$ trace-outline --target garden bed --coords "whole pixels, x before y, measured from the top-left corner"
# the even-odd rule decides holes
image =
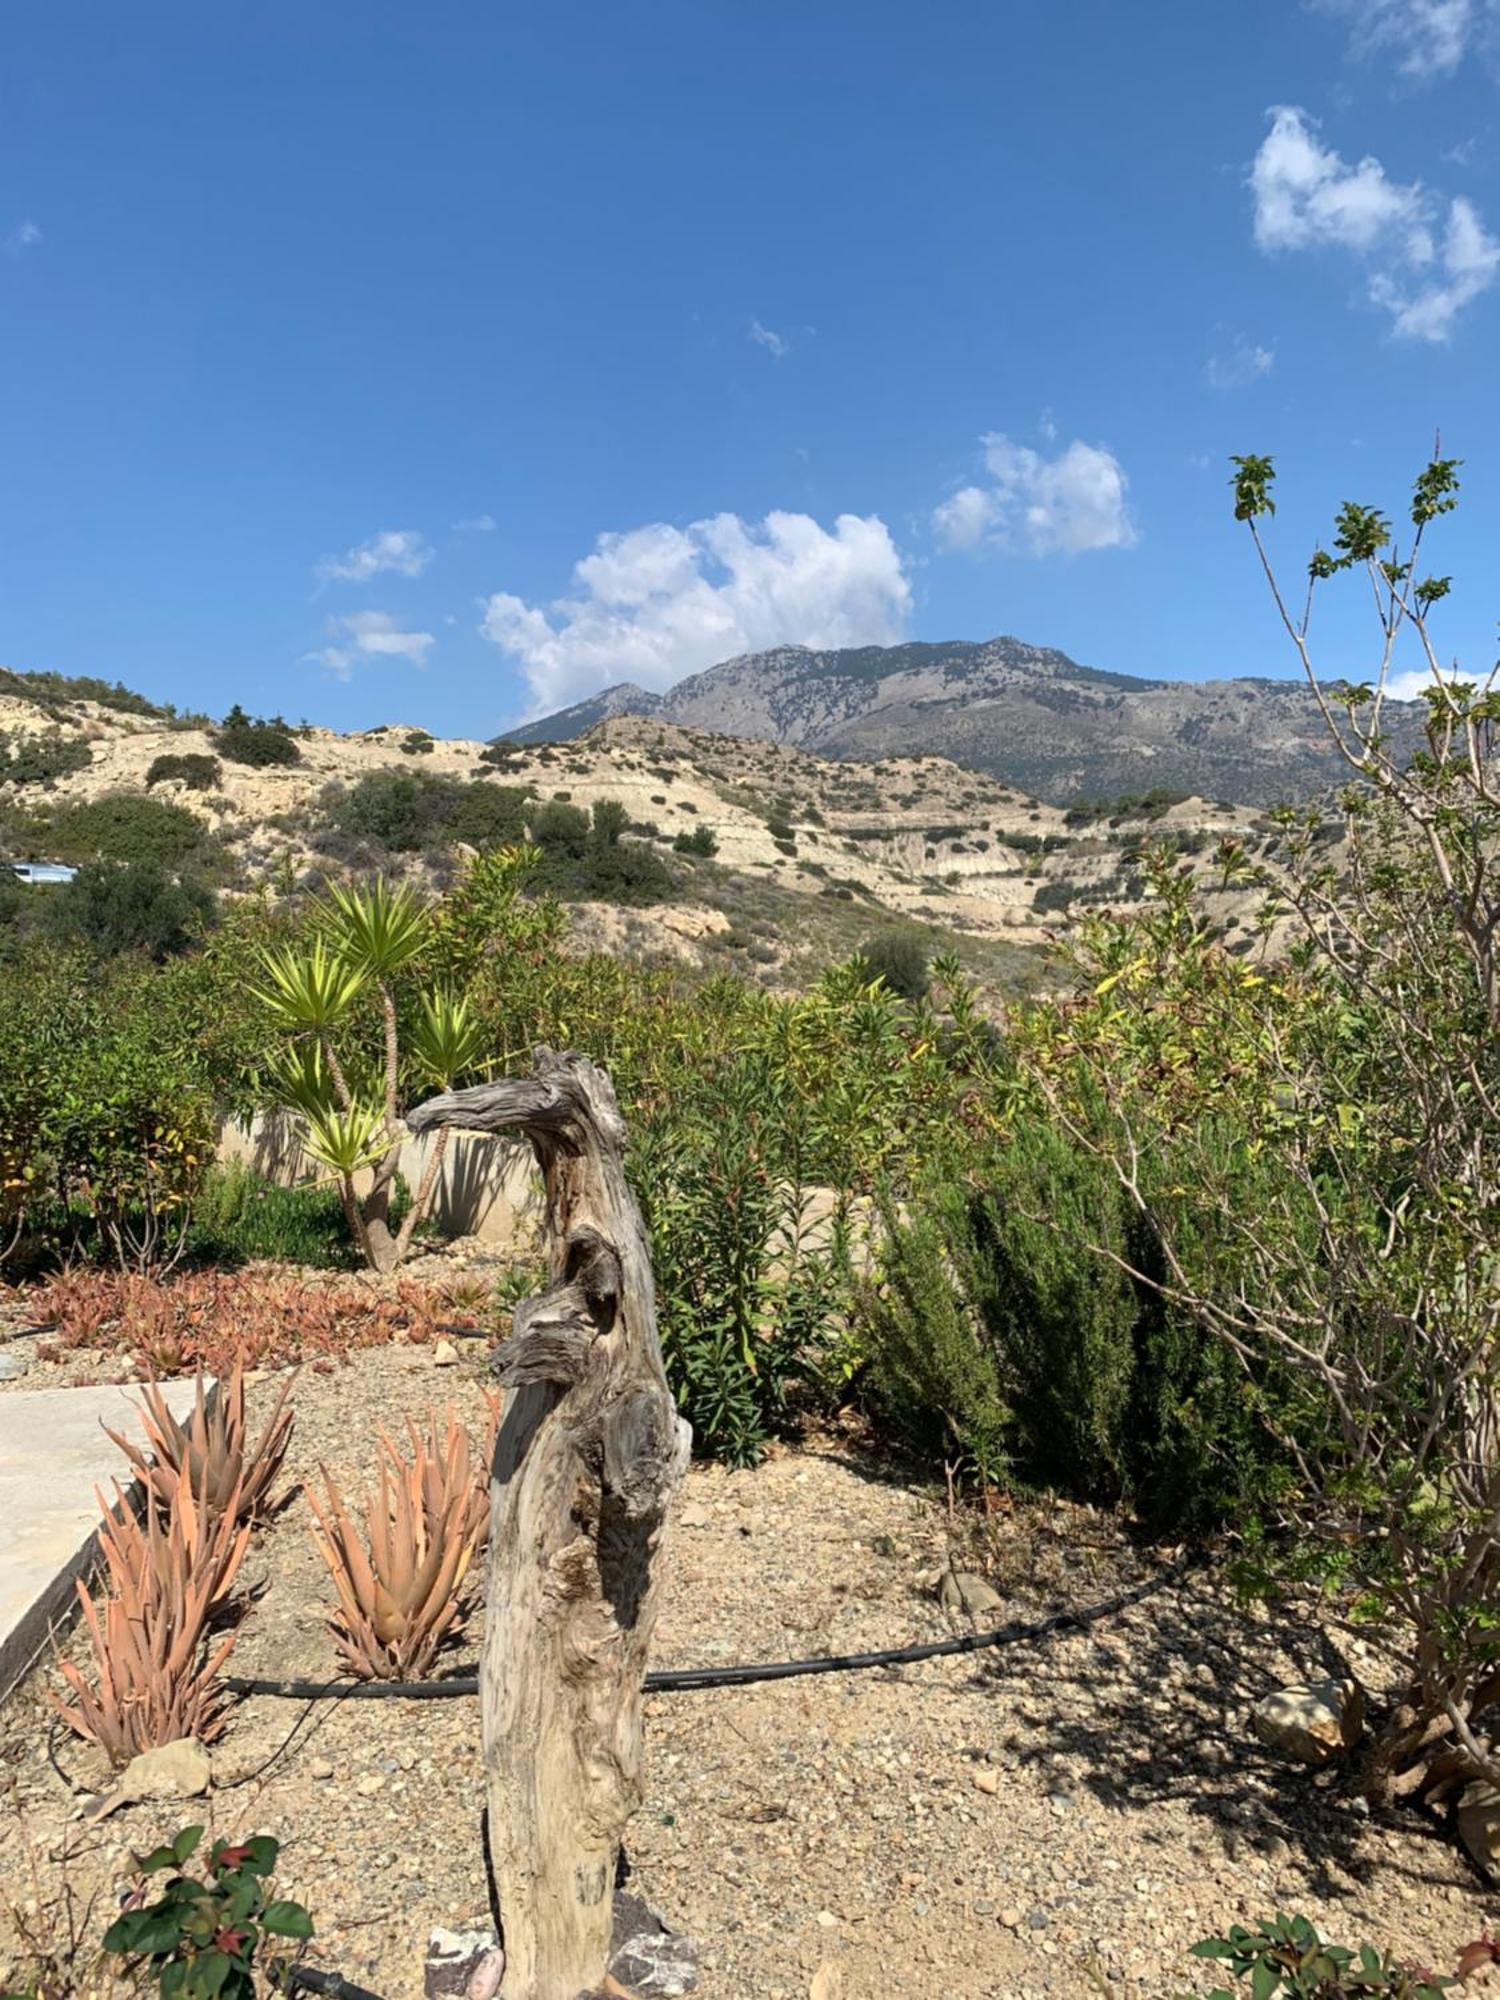
[[[1452,1848],[1420,1819],[1372,1824],[1328,1778],[1275,1764],[1249,1737],[1247,1708],[1270,1688],[1334,1665],[1322,1634],[1248,1621],[1205,1571],[1181,1577],[1092,1510],[1046,1505],[993,1515],[982,1535],[985,1565],[1012,1618],[1095,1601],[1128,1584],[1174,1579],[1088,1631],[976,1657],[648,1700],[648,1793],[628,1843],[639,1889],[704,1946],[703,2000],[801,2000],[823,1966],[836,1968],[840,2000],[889,1995],[1019,1996],[1086,1993],[1093,1962],[1119,1995],[1153,2000],[1189,1982],[1185,1946],[1233,1919],[1298,1908],[1340,1939],[1370,1938],[1440,1964],[1500,1913]],[[134,1806],[87,1827],[67,1781],[92,1794],[108,1781],[101,1759],[50,1722],[55,1672],[41,1668],[0,1709],[0,1776],[13,1835],[0,1845],[0,1910],[31,1904],[33,1927],[56,1908],[64,1852],[75,1897],[105,1905],[137,1852],[189,1820],[282,1839],[279,1888],[313,1910],[317,1958],[390,2000],[417,1995],[429,1929],[482,1918],[486,1906],[477,1821],[481,1792],[475,1702],[241,1702],[213,1754],[218,1783],[207,1801]],[[948,1552],[950,1525],[940,1496],[910,1486],[850,1437],[827,1434],[742,1473],[695,1467],[675,1524],[654,1665],[672,1667],[870,1649],[947,1636],[954,1628],[931,1590]],[[409,1342],[360,1350],[327,1373],[303,1370],[288,1468],[300,1485],[325,1467],[346,1492],[367,1486],[378,1430],[454,1401],[477,1439],[485,1425],[483,1339],[462,1341],[456,1366]],[[248,1574],[263,1589],[243,1627],[230,1672],[321,1679],[334,1673],[326,1574],[307,1533],[309,1504],[300,1490],[256,1540]],[[448,1655],[452,1669],[473,1659],[473,1631]],[[274,1391],[269,1379],[252,1388],[253,1421]],[[56,1377],[39,1361],[14,1393]]]

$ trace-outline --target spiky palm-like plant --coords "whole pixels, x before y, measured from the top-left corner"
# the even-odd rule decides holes
[[[400,1117],[401,1040],[395,981],[417,970],[435,932],[431,910],[411,888],[378,880],[368,885],[336,886],[318,912],[313,942],[302,948],[283,946],[262,954],[263,981],[256,993],[276,1024],[296,1038],[273,1054],[267,1067],[281,1102],[299,1111],[307,1122],[309,1152],[335,1179],[353,1235],[368,1265],[391,1271],[402,1261],[431,1198],[446,1149],[447,1130],[437,1138],[411,1205],[398,1229],[390,1221],[403,1133]],[[408,1054],[423,1083],[442,1090],[480,1062],[485,1032],[464,996],[435,988],[422,993]],[[377,1074],[367,1077],[339,1052],[335,1032],[350,1025],[357,1005],[373,989],[379,998],[384,1053]],[[357,1180],[368,1171],[369,1184],[361,1193]]]

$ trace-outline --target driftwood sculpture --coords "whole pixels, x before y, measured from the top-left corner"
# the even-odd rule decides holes
[[[621,1839],[641,1789],[641,1689],[657,1607],[661,1531],[671,1493],[687,1467],[691,1431],[676,1413],[660,1357],[649,1243],[623,1168],[624,1128],[609,1078],[580,1055],[537,1051],[535,1075],[435,1096],[407,1116],[415,1133],[445,1126],[530,1139],[544,1179],[552,1279],[547,1292],[520,1305],[500,1359],[507,1395],[491,1473],[492,1514],[481,1698],[490,1851],[505,1950],[502,2000],[571,2000],[602,1985],[609,1956],[613,1891]]]

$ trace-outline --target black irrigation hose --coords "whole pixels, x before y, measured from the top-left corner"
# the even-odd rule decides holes
[[[1089,1607],[1056,1613],[1040,1621],[1017,1622],[989,1631],[904,1648],[767,1663],[661,1671],[646,1674],[643,1687],[647,1693],[686,1692],[917,1662],[1019,1643],[1036,1642],[1062,1629],[1087,1627],[1177,1581],[1198,1565],[1192,1561]],[[357,1699],[398,1698],[424,1700],[475,1696],[480,1686],[476,1675],[417,1682],[306,1682],[226,1676],[223,1684],[233,1693],[309,1700],[334,1696]]]
[[[338,1974],[307,1966],[279,1962],[271,1965],[273,1976],[281,1982],[279,1990],[291,1994],[312,1993],[330,1996],[330,2000],[379,2000],[379,1996],[344,1979]]]

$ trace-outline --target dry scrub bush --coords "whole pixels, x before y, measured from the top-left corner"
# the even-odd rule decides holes
[[[221,1730],[219,1674],[236,1640],[232,1631],[213,1647],[208,1633],[216,1614],[224,1613],[251,1534],[248,1523],[241,1524],[239,1494],[216,1516],[198,1503],[185,1465],[167,1499],[148,1485],[143,1516],[137,1517],[117,1482],[113,1510],[99,1496],[104,1515],[101,1538],[108,1593],[97,1603],[81,1580],[76,1587],[94,1660],[92,1680],[72,1661],[60,1668],[77,1700],[58,1704],[63,1718],[77,1733],[98,1743],[116,1765],[185,1736],[211,1741]]]
[[[386,1432],[381,1434],[378,1458],[378,1492],[366,1500],[364,1540],[325,1469],[326,1505],[308,1493],[317,1521],[313,1538],[334,1582],[339,1607],[332,1626],[343,1662],[358,1679],[418,1678],[429,1670],[445,1638],[456,1630],[463,1612],[463,1586],[487,1532],[489,1502],[486,1482],[488,1456],[476,1473],[467,1434],[450,1407],[444,1438],[433,1415],[426,1436],[408,1419],[411,1455],[407,1460]]]
[[[253,1448],[248,1443],[243,1367],[237,1364],[227,1383],[221,1381],[210,1407],[201,1367],[197,1375],[194,1410],[186,1427],[174,1417],[158,1384],[148,1384],[143,1395],[147,1450],[143,1450],[121,1433],[107,1429],[107,1434],[123,1451],[144,1484],[152,1487],[165,1506],[171,1504],[184,1472],[197,1502],[214,1518],[235,1506],[238,1520],[255,1523],[271,1512],[271,1494],[289,1443],[295,1413],[287,1406],[294,1378],[284,1384]]]

